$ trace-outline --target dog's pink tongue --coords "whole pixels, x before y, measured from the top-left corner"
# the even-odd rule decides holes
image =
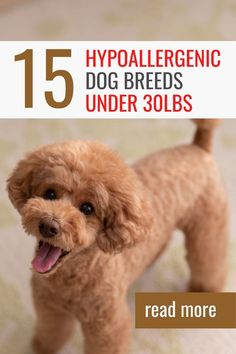
[[[44,273],[50,270],[55,264],[61,255],[63,250],[59,249],[61,248],[55,247],[45,242],[39,249],[35,257],[32,262],[33,269],[40,273]]]

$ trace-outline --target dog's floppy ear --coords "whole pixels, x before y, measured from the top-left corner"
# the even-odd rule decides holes
[[[32,162],[30,157],[26,157],[26,158],[18,163],[10,176],[7,181],[7,189],[9,198],[14,206],[19,212],[23,206],[30,197],[31,189],[31,182],[34,170],[34,166]]]
[[[122,251],[125,247],[130,247],[143,240],[145,237],[150,225],[150,213],[148,204],[144,197],[142,187],[138,181],[136,175],[130,178],[123,183],[122,178],[116,181],[116,187],[109,194],[109,205],[103,223],[103,229],[98,238],[97,242],[99,247],[105,252],[110,253]]]

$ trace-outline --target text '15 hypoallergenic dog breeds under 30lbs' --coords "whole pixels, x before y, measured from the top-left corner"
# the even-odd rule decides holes
[[[100,143],[76,141],[45,146],[29,154],[17,165],[8,181],[8,190],[10,199],[21,215],[24,230],[35,237],[37,241],[36,254],[32,262],[33,270],[32,285],[34,302],[37,314],[36,330],[33,342],[36,354],[53,354],[59,351],[72,334],[76,319],[80,321],[84,335],[85,354],[124,354],[128,352],[131,330],[130,314],[126,301],[126,292],[130,285],[159,255],[169,240],[174,228],[182,229],[186,237],[187,257],[191,272],[190,291],[220,291],[224,283],[226,272],[226,258],[228,215],[227,200],[220,176],[211,153],[213,129],[218,125],[218,120],[195,120],[197,130],[192,144],[161,151],[147,156],[130,167],[113,151]]]

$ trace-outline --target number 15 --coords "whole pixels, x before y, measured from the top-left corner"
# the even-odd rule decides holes
[[[45,98],[49,106],[56,108],[63,108],[67,107],[70,103],[73,97],[74,86],[73,83],[73,79],[71,75],[68,71],[64,70],[53,70],[53,59],[57,57],[71,57],[71,49],[46,49],[46,81],[53,81],[57,77],[62,77],[65,82],[65,93],[63,101],[56,101],[53,96],[53,91],[45,91]],[[15,56],[15,61],[25,61],[25,108],[33,108],[33,49],[27,49],[27,50]]]

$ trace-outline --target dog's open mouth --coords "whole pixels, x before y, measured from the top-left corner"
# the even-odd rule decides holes
[[[49,272],[59,263],[62,258],[66,256],[69,252],[65,251],[62,249],[58,247],[56,247],[46,242],[40,241],[39,244],[38,250],[36,251],[36,255],[32,262],[32,265],[35,271],[39,273],[45,273]]]

